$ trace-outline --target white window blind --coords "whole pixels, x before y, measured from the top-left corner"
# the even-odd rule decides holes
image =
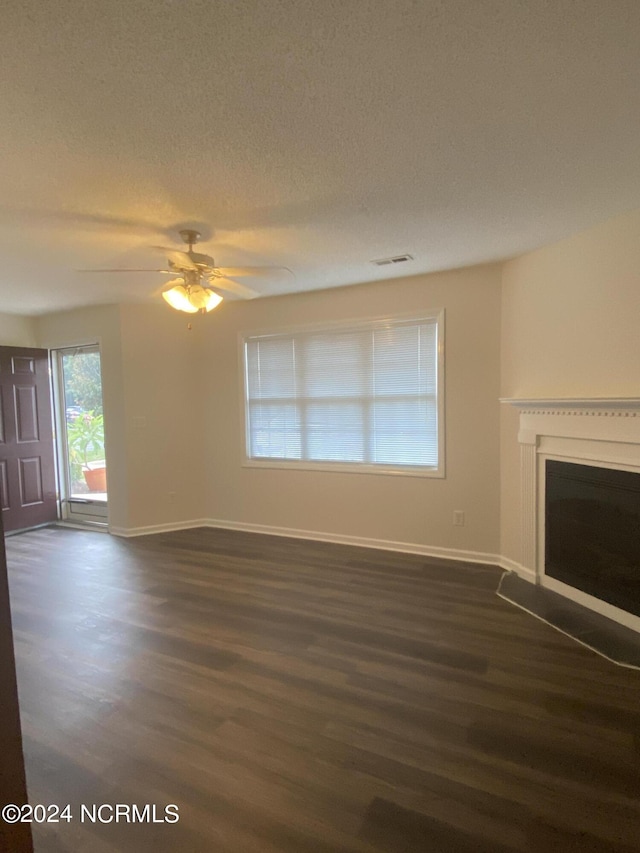
[[[245,339],[247,454],[249,460],[287,460],[325,465],[378,466],[437,470],[439,466],[438,367],[438,318],[417,320],[388,321],[360,326],[249,337]]]

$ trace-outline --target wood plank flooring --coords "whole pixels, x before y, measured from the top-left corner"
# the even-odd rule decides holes
[[[30,802],[72,806],[73,822],[33,826],[37,853],[147,853],[218,853],[327,853],[344,850],[365,853],[504,853],[511,851],[603,853],[640,851],[640,672],[617,667],[497,597],[498,569],[380,551],[202,528],[123,541],[101,533],[47,528],[6,540]],[[158,819],[168,803],[179,806],[179,823],[80,822],[79,804],[155,804]]]

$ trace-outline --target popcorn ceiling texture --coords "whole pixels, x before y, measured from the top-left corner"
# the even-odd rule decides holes
[[[354,2],[175,0],[56,0],[5,0],[0,15],[0,76],[3,82],[3,120],[0,126],[0,311],[34,315],[77,305],[151,299],[160,282],[157,276],[91,276],[74,272],[81,267],[162,266],[162,259],[148,247],[176,240],[175,226],[193,222],[206,224],[204,249],[221,265],[274,264],[289,266],[296,274],[294,282],[265,281],[263,295],[336,286],[450,268],[514,256],[640,205],[640,178],[637,155],[640,108],[640,6],[636,0],[570,3],[481,0]],[[409,251],[416,260],[398,269],[373,267],[369,260]]]

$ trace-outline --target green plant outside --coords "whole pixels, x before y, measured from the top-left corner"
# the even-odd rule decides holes
[[[89,463],[104,460],[105,456],[104,445],[104,424],[103,415],[90,411],[78,417],[72,422],[67,425],[67,435],[71,476],[74,481],[81,481],[83,477],[82,471],[88,468]]]
[[[63,361],[64,368],[65,396],[66,406],[74,405],[98,415],[102,415],[102,399],[100,354],[96,352],[65,354]]]

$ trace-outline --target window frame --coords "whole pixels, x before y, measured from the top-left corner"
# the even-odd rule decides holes
[[[246,330],[238,333],[238,344],[240,373],[241,441],[241,465],[246,468],[388,475],[445,479],[445,309],[438,310],[371,317],[365,319],[333,321]],[[249,445],[248,367],[246,355],[246,344],[249,339],[260,337],[294,336],[300,334],[354,330],[378,327],[383,328],[397,323],[408,324],[413,321],[417,324],[424,322],[435,322],[437,346],[436,393],[438,466],[402,466],[384,463],[298,460],[278,458],[255,458],[248,455]]]

